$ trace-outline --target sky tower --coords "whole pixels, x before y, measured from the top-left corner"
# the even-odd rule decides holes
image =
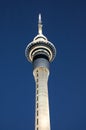
[[[36,99],[35,108],[35,130],[50,130],[50,122],[49,107],[48,90],[48,82],[49,72],[50,71],[49,68],[50,61],[51,63],[54,59],[56,55],[56,50],[54,45],[49,41],[48,40],[43,34],[42,31],[42,25],[41,14],[39,14],[38,23],[38,35],[34,38],[32,42],[28,44],[25,50],[25,54],[29,62],[33,63],[33,73],[35,81],[36,87],[36,97],[35,101]]]

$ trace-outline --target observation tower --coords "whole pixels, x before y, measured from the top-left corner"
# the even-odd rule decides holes
[[[28,61],[32,63],[33,65],[33,74],[35,81],[36,87],[36,91],[35,108],[35,130],[50,130],[50,122],[49,107],[48,90],[48,79],[50,71],[49,68],[50,63],[53,61],[56,55],[56,49],[54,45],[49,41],[48,40],[43,34],[42,31],[42,25],[41,14],[39,14],[38,21],[38,34],[33,40],[33,41],[28,44],[25,50],[25,55]]]

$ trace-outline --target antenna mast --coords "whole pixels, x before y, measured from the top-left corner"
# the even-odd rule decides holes
[[[42,25],[41,14],[39,14],[38,21],[38,34],[42,34]]]

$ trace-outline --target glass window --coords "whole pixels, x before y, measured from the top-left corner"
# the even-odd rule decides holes
[[[38,100],[38,95],[37,97],[37,102]]]
[[[38,102],[37,104],[37,109],[38,107]]]
[[[37,117],[38,115],[38,109],[37,111]]]
[[[37,76],[38,78],[38,74],[37,72]]]
[[[38,78],[37,81],[38,83]]]
[[[37,126],[38,124],[38,117],[37,119]]]
[[[37,87],[38,89],[38,85],[37,83]]]

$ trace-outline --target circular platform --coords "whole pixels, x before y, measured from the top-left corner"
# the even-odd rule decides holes
[[[48,59],[49,62],[52,62],[54,59],[56,55],[56,49],[54,45],[49,41],[47,39],[44,35],[37,35],[33,40],[32,42],[28,44],[25,50],[25,55],[27,58],[29,62],[33,62],[34,60],[35,59],[40,57],[41,58],[42,57]]]

